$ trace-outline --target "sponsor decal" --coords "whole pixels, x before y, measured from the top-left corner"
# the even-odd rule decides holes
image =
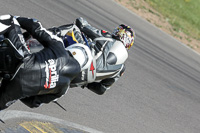
[[[102,31],[103,33],[107,33],[107,31],[103,30]]]
[[[59,76],[56,69],[56,61],[52,59],[49,59],[47,63],[45,60],[46,68],[45,67],[46,76],[46,81],[44,87],[45,89],[49,89],[54,88],[56,87],[56,83],[59,79]]]
[[[81,80],[85,80],[85,78],[86,72],[84,71],[82,71]]]
[[[25,44],[24,36],[22,34],[18,34],[20,40],[22,44]]]
[[[94,71],[95,69],[92,61],[90,68],[90,71],[92,71],[93,78],[94,76]]]

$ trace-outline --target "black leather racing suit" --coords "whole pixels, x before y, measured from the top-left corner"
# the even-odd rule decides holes
[[[22,17],[18,17],[17,20],[22,28],[26,30],[44,46],[44,49],[39,52],[32,54],[25,52],[24,60],[24,64],[17,74],[13,80],[9,81],[3,81],[2,85],[0,89],[0,110],[4,109],[14,102],[19,99],[29,107],[36,107],[40,106],[40,104],[44,103],[48,103],[51,101],[64,95],[69,87],[69,85],[72,80],[80,71],[80,67],[79,63],[75,60],[69,52],[64,49],[62,40],[56,36],[53,35],[44,28],[42,26],[37,20]],[[8,38],[12,36],[11,40],[13,44],[24,45],[19,43],[19,33],[13,32],[11,33],[6,33],[9,34]],[[16,31],[14,29],[10,31]]]

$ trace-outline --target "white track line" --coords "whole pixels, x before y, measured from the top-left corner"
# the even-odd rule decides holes
[[[74,123],[64,120],[49,116],[36,113],[30,112],[21,111],[15,110],[8,110],[6,111],[1,111],[0,114],[0,119],[4,121],[11,119],[19,118],[23,118],[36,119],[45,121],[52,122],[67,126],[71,127],[84,131],[91,133],[103,133],[103,132],[84,126]]]

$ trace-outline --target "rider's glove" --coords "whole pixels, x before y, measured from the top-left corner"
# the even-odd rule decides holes
[[[82,31],[82,29],[86,26],[90,25],[86,20],[81,17],[80,17],[76,19],[75,23],[78,28]]]

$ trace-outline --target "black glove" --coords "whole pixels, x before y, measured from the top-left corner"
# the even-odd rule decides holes
[[[82,31],[82,30],[85,26],[90,25],[86,20],[81,17],[80,17],[76,19],[75,23],[78,28]]]

